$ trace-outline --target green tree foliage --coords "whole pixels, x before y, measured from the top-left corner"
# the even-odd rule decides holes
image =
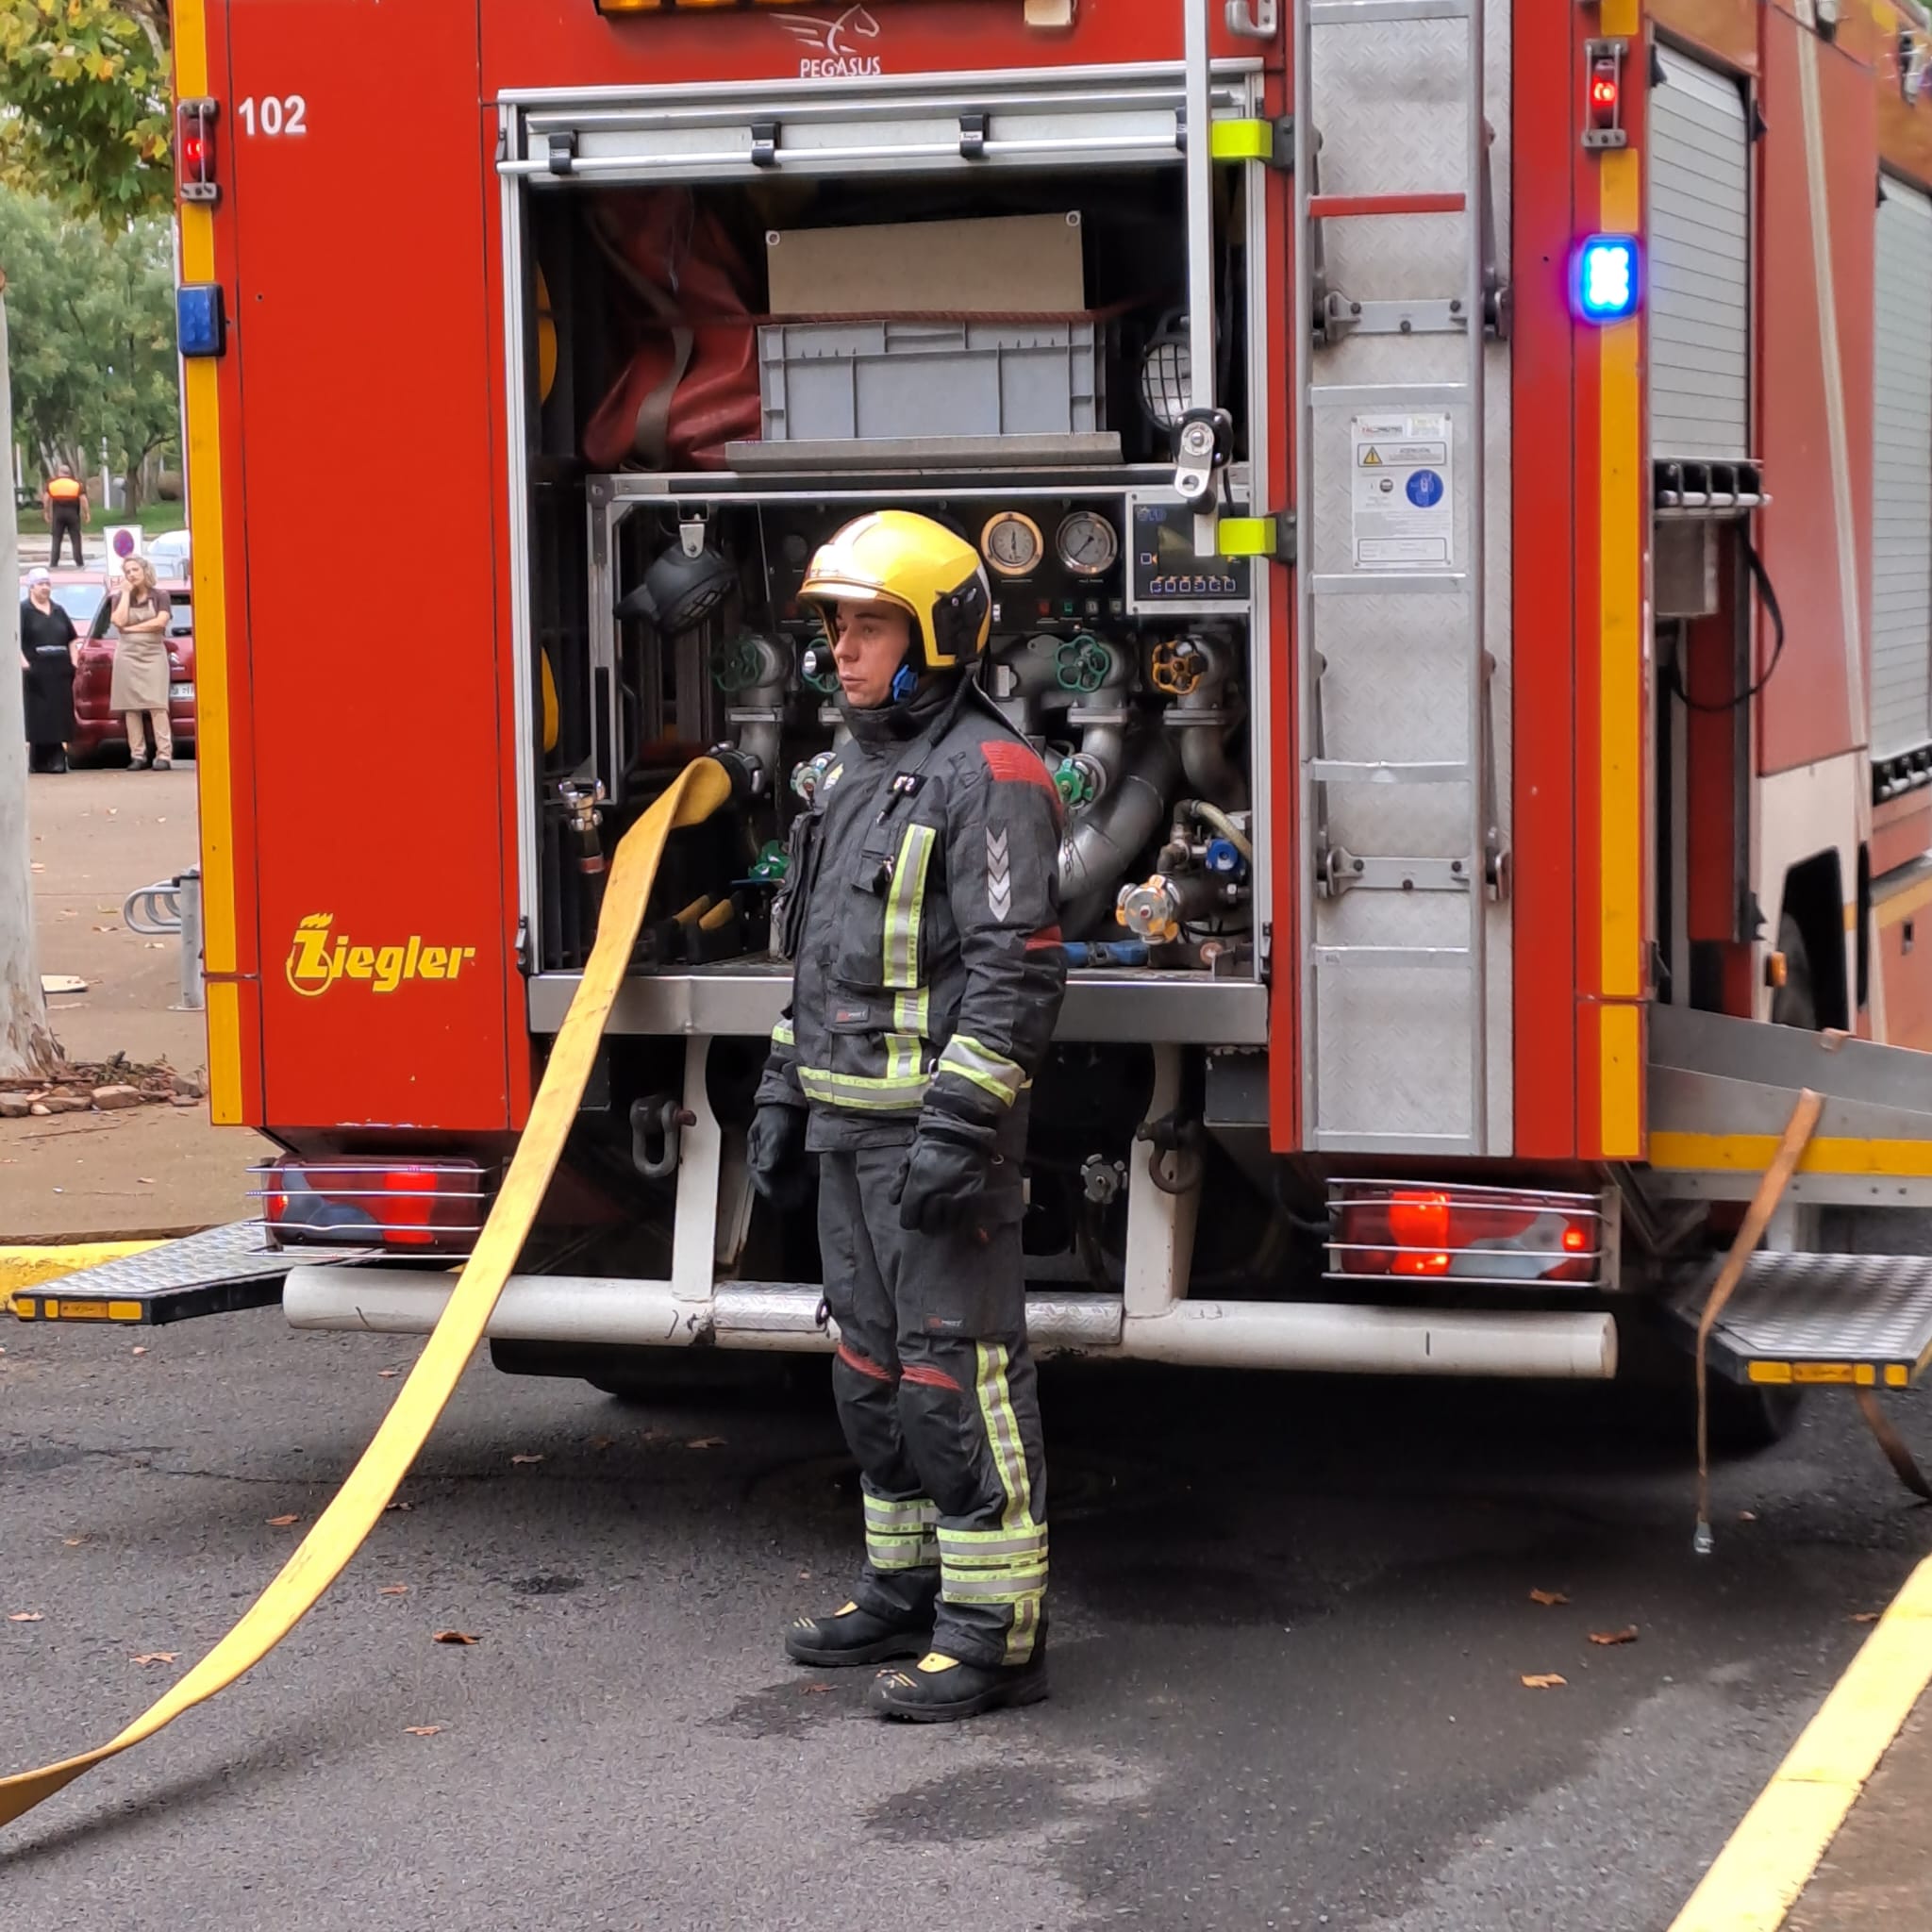
[[[45,464],[65,459],[83,475],[94,467],[105,436],[114,467],[127,475],[134,508],[141,463],[150,454],[178,447],[179,409],[173,299],[174,271],[170,224],[153,217],[115,225],[74,217],[45,200],[0,189],[0,259],[8,277],[6,297],[11,330],[11,391],[16,437]]]
[[[120,219],[166,209],[172,192],[169,0],[0,0],[0,184],[58,198],[82,213]]]

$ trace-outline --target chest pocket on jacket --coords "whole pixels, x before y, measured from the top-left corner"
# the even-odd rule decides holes
[[[834,977],[852,987],[911,991],[922,985],[922,937],[938,835],[936,827],[915,822],[897,826],[890,823],[871,828],[848,877],[848,891],[840,896],[839,930],[834,945]]]

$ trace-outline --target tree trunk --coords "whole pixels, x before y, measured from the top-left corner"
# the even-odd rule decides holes
[[[20,675],[18,524],[11,490],[0,492],[0,1076],[37,1074],[49,1069],[58,1058],[40,981],[32,904],[23,690]],[[0,280],[0,448],[11,448],[12,435],[4,280]]]
[[[129,466],[125,474],[124,484],[125,494],[124,513],[130,521],[137,516],[143,500],[142,466],[139,462]]]

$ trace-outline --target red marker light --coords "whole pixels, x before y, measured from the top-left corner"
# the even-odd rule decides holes
[[[1622,68],[1628,52],[1628,42],[1621,39],[1592,40],[1585,43],[1583,147],[1592,150],[1621,148],[1627,144],[1627,136],[1622,125]]]
[[[184,99],[177,109],[176,176],[180,199],[185,203],[211,204],[218,200],[220,192],[216,176],[215,122],[218,105],[210,98]]]

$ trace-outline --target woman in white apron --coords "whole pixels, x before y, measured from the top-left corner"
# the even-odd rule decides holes
[[[172,763],[172,732],[168,714],[170,669],[166,641],[171,606],[167,593],[158,588],[147,561],[134,557],[123,564],[124,584],[110,614],[117,640],[110,689],[110,708],[125,717],[132,771],[149,768],[143,716],[153,724],[155,745],[152,769],[168,771]]]

